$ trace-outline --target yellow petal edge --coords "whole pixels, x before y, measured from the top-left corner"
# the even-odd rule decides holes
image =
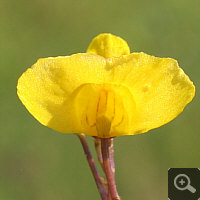
[[[144,53],[131,53],[127,44],[124,40],[111,34],[101,34],[93,39],[86,53],[81,53],[68,56],[64,56],[45,58],[40,59],[19,78],[17,88],[17,93],[20,99],[30,113],[42,124],[63,133],[83,133],[87,135],[105,138],[127,135],[133,135],[146,132],[150,130],[161,126],[172,120],[183,111],[185,107],[193,98],[195,94],[195,87],[188,77],[178,65],[176,60],[169,58],[160,58],[148,55]]]

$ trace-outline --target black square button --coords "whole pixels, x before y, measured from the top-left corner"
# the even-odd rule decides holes
[[[200,170],[197,168],[170,168],[168,171],[168,198],[171,200],[198,200],[200,196]]]

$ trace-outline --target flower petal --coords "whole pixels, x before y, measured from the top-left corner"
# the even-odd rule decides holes
[[[32,115],[41,123],[51,128],[64,133],[69,133],[80,132],[83,130],[78,125],[77,119],[74,113],[74,107],[72,106],[73,100],[73,93],[76,88],[85,83],[103,83],[106,76],[104,75],[105,71],[105,59],[100,56],[92,54],[77,54],[67,57],[46,58],[40,59],[19,78],[17,88],[17,92],[20,99],[25,106]]]
[[[178,65],[175,60],[168,58],[158,58],[142,53],[135,53],[119,57],[105,59],[99,55],[88,54],[76,54],[69,57],[65,57],[47,58],[41,59],[23,74],[18,81],[18,96],[29,111],[35,118],[43,124],[51,128],[64,133],[84,133],[89,135],[103,137],[113,137],[123,135],[128,135],[142,133],[146,132],[151,129],[158,127],[174,119],[194,97],[195,89],[193,84]],[[100,99],[99,110],[96,111],[99,99]],[[106,102],[104,97],[108,93]]]
[[[129,88],[129,89],[132,94],[136,104],[136,109],[138,114],[137,119],[128,130],[123,130],[127,133],[123,133],[124,135],[133,134],[144,133],[151,129],[159,127],[167,123],[175,118],[178,114],[182,112],[184,108],[193,98],[195,94],[195,88],[193,84],[188,77],[178,65],[177,61],[173,59],[169,58],[159,58],[142,53],[132,53],[132,54],[118,58],[111,58],[107,60],[107,69],[110,73],[110,81],[116,84],[120,84],[124,85]],[[131,109],[129,112],[132,113]]]
[[[101,34],[94,38],[90,44],[87,50],[87,53],[93,53],[105,57],[103,58],[119,57],[123,55],[127,55],[130,54],[130,49],[126,41],[121,38],[111,34],[105,33],[103,34]]]

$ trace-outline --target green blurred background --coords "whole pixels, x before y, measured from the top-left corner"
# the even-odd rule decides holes
[[[162,57],[171,57],[177,59],[180,65],[195,83],[197,90],[195,99],[189,104],[181,115],[170,123],[158,129],[153,130],[146,134],[120,137],[115,139],[115,157],[117,168],[117,183],[120,194],[124,200],[138,199],[155,200],[167,199],[167,170],[171,167],[200,167],[199,151],[200,133],[199,121],[200,117],[199,91],[200,61],[200,0],[148,0],[122,1],[112,0],[108,1],[82,0],[31,0],[0,0],[0,121],[0,200],[55,200],[100,199],[93,179],[78,139],[72,134],[67,135],[59,133],[41,125],[32,117],[18,99],[16,93],[17,78],[40,57],[45,57],[63,55],[68,55],[79,52],[84,52],[93,37],[102,32],[109,32],[122,37],[129,43],[132,51],[143,51],[149,54]],[[93,138],[88,138],[91,146]]]

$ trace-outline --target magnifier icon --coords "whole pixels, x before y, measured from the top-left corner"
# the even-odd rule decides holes
[[[174,185],[178,190],[185,191],[183,190],[188,190],[192,193],[195,193],[196,191],[196,190],[192,185],[191,187],[191,182],[189,177],[185,174],[180,174],[176,176],[174,180]]]

